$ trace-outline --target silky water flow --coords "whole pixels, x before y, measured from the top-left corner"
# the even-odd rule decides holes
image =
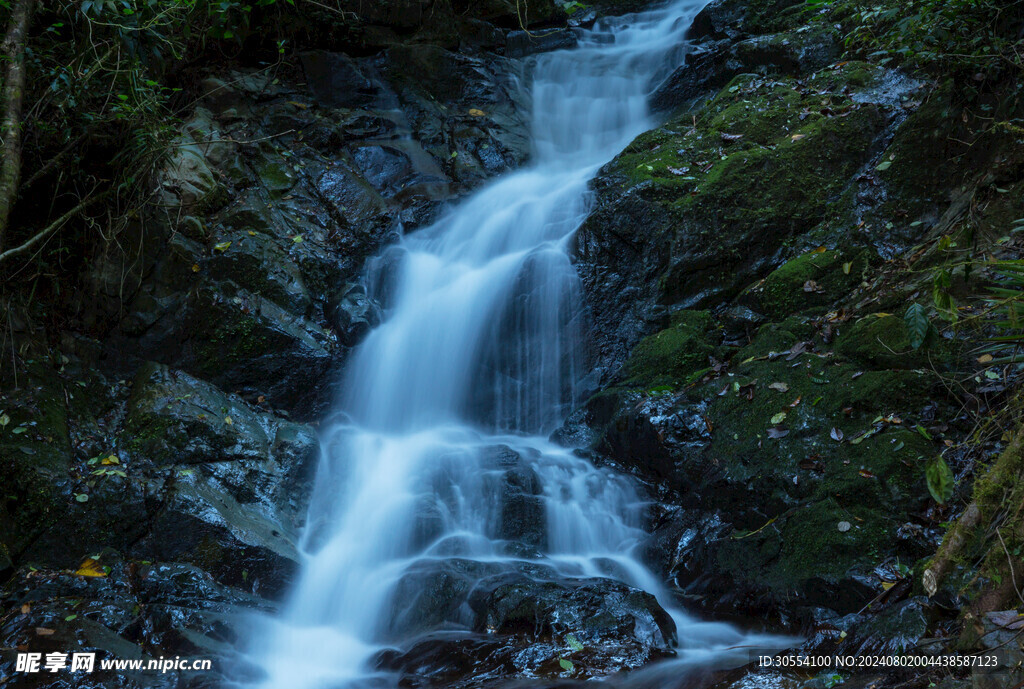
[[[385,306],[385,321],[364,339],[348,364],[339,422],[323,429],[321,458],[303,540],[303,564],[296,584],[278,617],[258,622],[248,657],[264,677],[258,685],[276,689],[312,689],[394,683],[373,670],[371,660],[384,649],[403,646],[422,632],[469,629],[471,612],[458,605],[442,614],[421,612],[417,596],[444,563],[460,560],[460,571],[489,576],[532,564],[563,580],[608,576],[654,594],[676,622],[679,654],[651,676],[652,687],[679,675],[678,665],[743,664],[753,649],[785,646],[779,639],[745,634],[726,624],[696,621],[677,607],[660,582],[632,554],[643,535],[643,501],[628,479],[594,465],[546,439],[575,405],[585,365],[586,330],[580,283],[567,254],[567,241],[588,213],[590,178],[636,136],[656,125],[648,112],[648,95],[685,56],[685,33],[703,0],[681,0],[661,9],[602,22],[580,35],[578,47],[531,58],[533,161],[526,167],[503,176],[460,202],[429,228],[412,233],[371,261],[366,278],[371,294]],[[501,492],[509,465],[529,482],[540,482],[535,508],[510,520]]]

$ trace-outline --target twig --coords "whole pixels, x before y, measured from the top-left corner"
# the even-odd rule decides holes
[[[12,256],[26,251],[54,231],[58,229],[69,220],[83,211],[88,207],[104,199],[113,192],[108,190],[84,200],[21,245],[0,253],[0,263]]]

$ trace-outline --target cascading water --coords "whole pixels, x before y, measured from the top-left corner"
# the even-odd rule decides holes
[[[674,608],[655,577],[629,555],[642,535],[642,502],[626,479],[595,467],[545,439],[577,401],[577,386],[583,373],[580,287],[564,246],[588,211],[588,182],[601,166],[652,124],[647,109],[647,94],[682,57],[685,31],[704,0],[683,0],[663,9],[633,16],[582,33],[579,48],[540,55],[532,66],[534,163],[527,168],[507,175],[468,198],[430,227],[405,238],[372,263],[368,283],[386,308],[386,321],[369,335],[350,361],[342,406],[345,420],[324,431],[322,457],[303,545],[306,556],[299,582],[281,617],[267,624],[251,656],[266,674],[265,687],[333,687],[374,674],[368,662],[379,651],[428,630],[466,628],[468,612],[458,606],[430,616],[418,605],[431,570],[451,559],[478,564],[486,572],[536,561],[563,577],[613,577],[657,595],[676,621],[683,657],[708,658],[746,639],[727,625],[694,622]],[[501,493],[509,465],[533,488],[522,495],[511,520]]]

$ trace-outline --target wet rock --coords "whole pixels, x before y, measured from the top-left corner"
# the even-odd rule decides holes
[[[96,653],[95,669],[93,673],[72,675],[65,669],[59,675],[76,687],[125,687],[135,689],[153,687],[214,686],[223,682],[223,665],[216,663],[210,672],[150,671],[119,673],[99,670],[103,659],[140,659],[146,662],[162,657],[207,657],[220,654],[225,647],[238,641],[236,630],[253,610],[270,611],[270,605],[255,596],[217,584],[198,568],[182,565],[125,560],[106,552],[95,562],[99,576],[80,576],[66,571],[21,569],[0,591],[4,609],[13,611],[0,631],[0,642],[5,648],[28,647],[34,652]],[[20,687],[52,687],[54,678],[49,672],[34,674],[15,672],[15,652],[0,653],[0,673],[19,677]]]
[[[767,79],[751,75],[738,76],[699,112],[687,113],[634,141],[596,180],[597,205],[575,237],[574,256],[586,289],[595,324],[599,367],[606,381],[641,335],[663,327],[666,308],[718,306],[779,264],[786,241],[800,241],[813,231],[825,236],[832,231],[829,218],[852,210],[852,199],[843,193],[886,132],[885,105],[857,101],[841,93],[836,70],[825,69],[808,78],[826,90],[835,90],[844,105],[820,109],[821,101],[804,101],[810,94],[793,79]],[[843,74],[861,69],[851,62],[841,68]]]
[[[349,283],[339,289],[329,302],[329,317],[343,344],[350,347],[356,345],[370,330],[382,321],[382,311],[379,305],[366,294],[365,287],[357,283]]]
[[[402,673],[407,682],[445,682],[454,687],[458,682],[492,675],[558,678],[564,673],[561,658],[573,661],[575,678],[599,677],[623,668],[637,667],[652,659],[671,655],[675,639],[675,624],[650,595],[609,579],[561,580],[545,567],[510,569],[499,565],[450,560],[432,566],[435,585],[410,589],[420,592],[413,607],[417,618],[436,628],[445,622],[465,627],[469,633],[433,633],[412,641],[404,650],[382,654],[378,661],[380,668]]]
[[[216,388],[185,374],[154,363],[142,365],[136,376],[128,406],[126,430],[130,437],[127,447],[157,464],[192,464],[262,458],[268,454],[270,442],[264,420],[236,396],[224,394]]]
[[[596,453],[672,490],[677,508],[659,523],[645,549],[648,558],[678,585],[694,604],[725,612],[791,619],[800,608],[819,606],[844,614],[858,610],[882,591],[882,581],[871,572],[882,558],[911,562],[928,553],[928,539],[900,539],[896,535],[927,500],[920,459],[935,451],[930,441],[905,427],[927,412],[935,380],[924,373],[902,370],[859,370],[860,364],[836,356],[808,318],[792,317],[781,323],[766,323],[748,345],[733,352],[721,348],[718,369],[684,357],[700,348],[691,343],[650,369],[676,372],[663,380],[665,389],[612,386],[590,399],[577,420],[596,433],[590,445]],[[627,362],[621,378],[626,379],[635,368]],[[701,322],[701,311],[690,322]]]
[[[361,71],[356,61],[344,54],[321,51],[311,51],[300,54],[303,70],[307,83],[319,102],[329,107],[342,108],[362,108],[375,104],[382,94],[381,85],[370,80]]]
[[[496,471],[491,476],[489,489],[495,496],[497,508],[492,520],[498,538],[535,549],[542,550],[546,542],[546,510],[542,494],[543,488],[540,479],[527,460],[505,445],[485,450],[484,466],[491,465]]]
[[[521,58],[533,54],[555,50],[569,49],[575,46],[577,42],[577,38],[574,32],[568,29],[552,31],[546,31],[539,34],[523,31],[515,31],[509,32],[506,38],[506,54],[513,58]]]

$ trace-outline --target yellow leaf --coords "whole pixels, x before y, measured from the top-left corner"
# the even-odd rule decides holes
[[[791,136],[791,141],[795,142],[803,138],[807,135],[801,134],[795,134]]]
[[[775,425],[782,423],[786,419],[787,415],[786,411],[782,411],[772,416],[771,421],[772,424]]]
[[[200,268],[198,264],[193,264],[191,268],[193,272],[199,272]]]
[[[482,117],[486,115],[486,113],[479,109],[473,108],[468,111],[471,116],[478,117]]]
[[[256,234],[256,232],[251,230],[249,232],[248,230],[248,235],[251,236],[255,236]]]
[[[230,416],[226,416],[224,419],[225,424],[229,425],[233,425],[233,421]]]
[[[878,312],[873,314],[875,317],[880,318],[888,317],[892,315],[892,314],[884,312]]]
[[[307,104],[295,101],[288,101],[288,103],[298,108],[303,109],[303,110],[308,108],[310,106]]]
[[[896,584],[893,582],[887,582],[883,581],[881,583],[883,590],[887,591],[892,588]]]
[[[115,455],[111,454],[111,455],[102,459],[101,462],[102,465],[106,465],[119,464],[120,462],[119,458]]]
[[[214,245],[213,249],[216,251],[220,251],[222,252],[227,250],[231,245],[232,241],[225,241]]]
[[[815,254],[819,254],[823,253],[827,251],[827,247],[823,246],[819,246],[810,253]]]
[[[107,572],[101,567],[97,561],[91,558],[87,558],[82,564],[79,569],[74,572],[75,575],[89,577],[103,577],[107,576]]]
[[[991,362],[994,358],[989,354],[985,354],[977,358],[978,363],[982,363],[983,364]]]
[[[847,262],[842,265],[843,273],[848,275],[850,273],[852,266],[852,262]]]
[[[303,239],[302,235],[295,235],[292,239],[293,243],[297,244],[302,242],[304,240]]]

